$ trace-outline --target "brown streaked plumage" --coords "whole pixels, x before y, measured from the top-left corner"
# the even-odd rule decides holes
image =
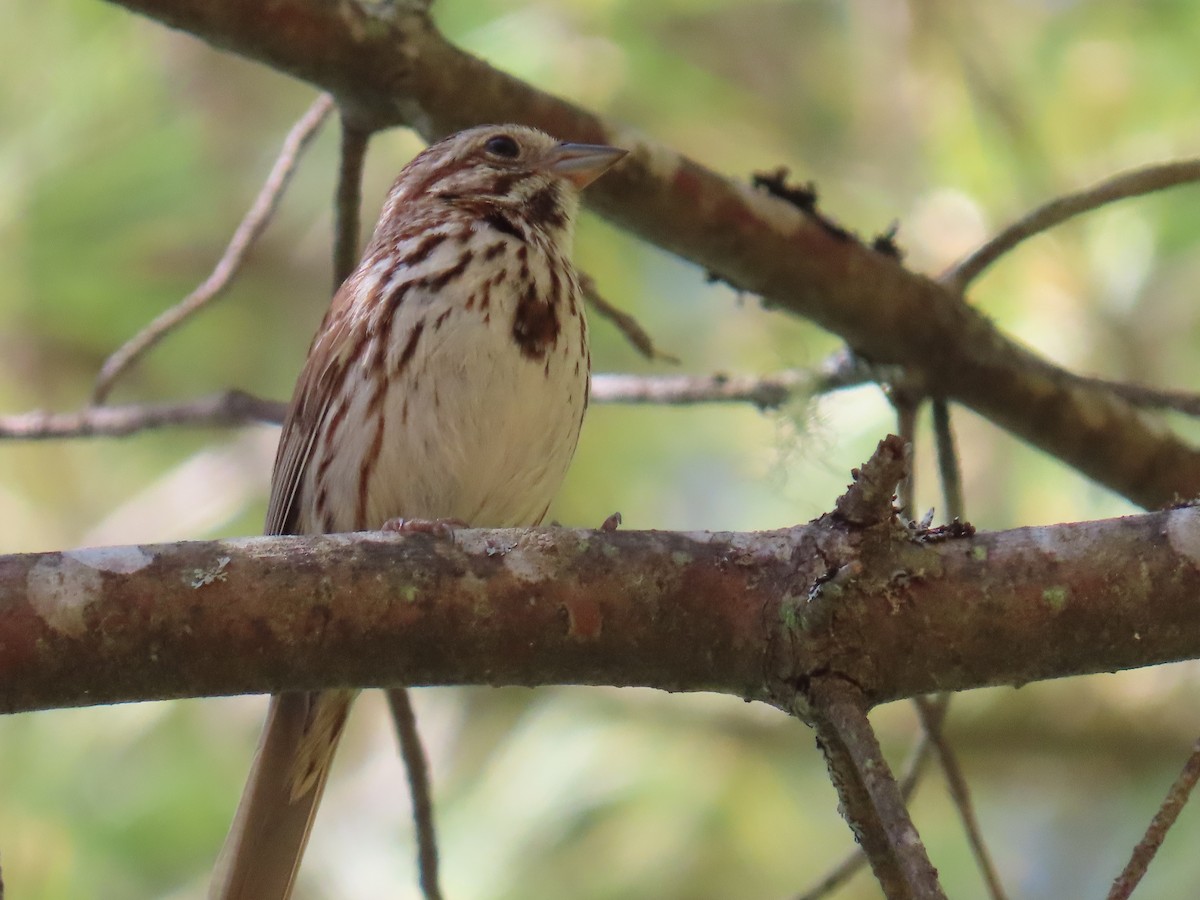
[[[431,146],[404,168],[387,197],[376,231],[358,267],[339,289],[314,339],[285,419],[275,464],[266,523],[267,534],[304,534],[372,530],[396,519],[454,519],[485,528],[539,524],[571,460],[587,402],[589,361],[579,285],[569,257],[579,191],[625,154],[605,146],[563,144],[534,129],[508,125],[469,129]],[[282,900],[289,896],[320,795],[355,692],[341,690],[275,695],[247,786],[214,875],[210,896],[224,900]]]

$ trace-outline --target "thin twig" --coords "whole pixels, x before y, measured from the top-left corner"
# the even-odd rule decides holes
[[[1120,875],[1115,881],[1108,895],[1108,900],[1127,900],[1142,879],[1149,865],[1188,799],[1200,776],[1200,739],[1194,745],[1191,753],[1180,774],[1172,785],[1141,840],[1135,848],[1129,861]]]
[[[234,390],[183,401],[112,406],[92,406],[73,412],[57,413],[37,410],[0,417],[0,439],[29,440],[92,437],[124,437],[141,431],[165,427],[229,427],[247,424],[281,422],[286,404]],[[792,396],[812,396],[854,386],[871,380],[869,369],[848,363],[843,369],[833,360],[814,370],[788,370],[768,376],[637,376],[617,374],[593,375],[591,400],[598,403],[688,404],[750,402],[762,409],[776,408]]]
[[[438,852],[427,761],[418,729],[408,689],[388,689],[387,695],[409,784],[418,851],[418,871],[421,888],[427,900],[442,900],[438,877]]]
[[[989,266],[1023,241],[1081,214],[1118,200],[1141,195],[1200,180],[1200,158],[1148,166],[1120,174],[1082,191],[1060,197],[1034,210],[1005,229],[947,272],[940,280],[944,285],[960,293]]]
[[[856,845],[847,855],[808,890],[794,898],[794,900],[822,900],[847,882],[867,864],[868,860],[861,847]],[[922,728],[902,768],[903,773],[899,781],[901,794],[906,804],[911,800],[932,755],[932,744],[923,724]],[[949,704],[949,693],[936,696],[930,703],[940,725]]]
[[[147,326],[108,357],[96,379],[91,398],[93,404],[102,404],[111,391],[117,378],[181,323],[224,293],[248,253],[271,219],[305,149],[317,133],[335,103],[329,94],[321,94],[288,133],[274,164],[253,204],[235,231],[224,253],[208,277],[184,299],[158,316]]]
[[[1079,382],[1088,386],[1106,389],[1134,405],[1146,409],[1172,410],[1191,416],[1200,416],[1200,394],[1193,392],[1157,388],[1084,376],[1074,376]]]
[[[658,360],[676,364],[680,362],[679,358],[658,349],[650,336],[633,316],[614,306],[599,293],[593,278],[585,273],[578,273],[580,286],[584,296],[598,314],[612,322],[625,338],[648,360]]]
[[[868,368],[856,364],[843,366],[837,360],[827,360],[813,370],[794,369],[763,376],[736,376],[723,374],[650,376],[618,374],[597,374],[592,379],[591,400],[600,403],[683,405],[748,402],[763,410],[778,408],[794,397],[811,397],[864,384],[874,380]]]
[[[949,402],[942,398],[934,398],[932,402],[932,415],[935,446],[946,522],[964,521],[965,513],[961,477],[961,469],[951,423]]]
[[[343,115],[341,119],[341,143],[339,173],[335,201],[335,235],[333,257],[334,282],[333,289],[335,293],[354,268],[358,260],[361,211],[361,188],[366,151],[372,132],[353,124]]]
[[[989,896],[995,900],[1004,900],[1006,895],[982,837],[982,833],[971,802],[968,786],[956,757],[945,738],[941,728],[942,720],[933,702],[921,696],[913,699],[926,733],[934,745],[952,797],[960,815],[967,838],[988,890]]]
[[[34,440],[92,437],[123,437],[146,430],[165,427],[227,427],[256,423],[280,423],[286,404],[259,398],[237,390],[206,396],[190,401],[150,404],[133,404],[121,406],[91,406],[75,412],[53,413],[40,410],[0,417],[0,439]]]

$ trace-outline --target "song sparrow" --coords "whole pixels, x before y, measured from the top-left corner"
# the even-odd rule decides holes
[[[309,351],[285,420],[275,463],[266,527],[268,534],[327,533],[377,529],[394,519],[454,519],[480,527],[529,526],[541,522],[573,455],[588,398],[589,354],[583,304],[570,253],[579,192],[626,153],[608,146],[560,143],[534,128],[507,125],[468,129],[429,147],[405,167],[393,185],[362,261],[338,291]],[[252,772],[214,878],[211,897],[262,900],[287,898],[354,691],[274,695]]]

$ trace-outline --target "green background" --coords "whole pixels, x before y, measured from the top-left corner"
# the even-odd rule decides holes
[[[1129,167],[1193,154],[1200,143],[1199,4],[1184,2],[785,2],[590,0],[557,3],[439,0],[434,15],[451,39],[506,70],[622,121],[734,178],[788,164],[798,180],[816,180],[823,210],[868,238],[898,219],[909,266],[933,276],[1029,207]],[[0,33],[0,411],[78,408],[104,356],[205,277],[265,176],[284,133],[313,97],[312,89],[101,2],[4,0]],[[423,689],[415,700],[433,760],[447,894],[452,898],[786,898],[809,884],[852,844],[809,731],[772,709],[721,696],[670,696],[649,691],[553,688],[535,690]],[[0,866],[13,899],[202,897],[206,871],[222,839],[261,720],[261,697],[37,713],[0,720]],[[1100,897],[1119,870],[1199,732],[1194,663],[956,697],[949,725],[1006,886],[1018,897]],[[893,419],[878,389],[862,388],[765,416],[749,408],[594,408],[553,517],[569,525],[596,525],[617,509],[631,529],[765,529],[807,520],[825,511]],[[1192,188],[1106,208],[1020,248],[981,280],[971,299],[1019,339],[1073,370],[1189,390],[1200,383],[1197,355],[1200,211]],[[0,444],[0,553],[256,533],[261,528],[275,429],[167,430],[126,439]],[[232,386],[284,398],[329,296],[331,207],[338,138],[329,128],[310,151],[278,216],[229,296],[170,338],[119,385],[114,401],[186,398]],[[705,280],[706,274],[587,216],[579,229],[577,259],[610,300],[634,314],[681,366],[645,363],[605,321],[592,321],[596,371],[761,373],[816,363],[839,345],[830,335]],[[315,832],[299,897],[415,897],[406,793],[382,701],[370,695],[357,710]],[[993,529],[1129,513],[1132,507],[965,411],[956,411],[969,519]],[[940,775],[922,786],[913,813],[952,898],[983,893]],[[1187,808],[1138,896],[1145,899],[1193,896],[1200,881],[1200,813]],[[421,144],[398,130],[373,140],[363,196],[370,221],[391,178]],[[872,714],[892,760],[901,760],[917,729],[911,709],[896,703]],[[918,448],[918,508],[939,504],[926,430]],[[861,874],[841,897],[878,897],[873,880]]]

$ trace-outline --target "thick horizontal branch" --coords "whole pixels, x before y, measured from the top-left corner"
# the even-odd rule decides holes
[[[508,120],[536,124],[565,139],[611,142],[632,150],[626,160],[588,191],[587,202],[613,222],[697,264],[736,287],[803,316],[842,336],[853,348],[875,362],[901,365],[922,376],[929,393],[954,399],[1147,508],[1200,494],[1200,453],[1102,386],[1080,382],[1010,340],[951,288],[904,269],[894,257],[877,252],[778,198],[722,177],[664,147],[498,71],[447,42],[434,27],[422,3],[371,4],[320,0],[115,0],[122,5],[188,31],[217,46],[260,61],[333,93],[349,114],[370,129],[407,123],[430,139],[481,122]]]
[[[451,539],[377,534],[231,540],[0,556],[0,712],[125,701],[339,686],[476,683],[641,685],[675,691],[719,691],[787,706],[815,673],[839,675],[861,688],[869,704],[928,693],[1120,669],[1200,656],[1200,510],[1185,508],[1137,517],[944,539],[914,537],[894,519],[862,530],[833,515],[794,529],[759,533],[598,532],[555,529],[456,532]]]

